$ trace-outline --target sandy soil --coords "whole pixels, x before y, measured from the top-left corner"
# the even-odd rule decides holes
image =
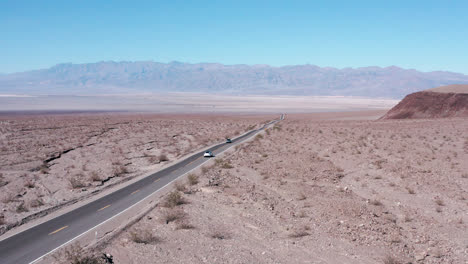
[[[116,237],[101,250],[112,254],[116,263],[375,263],[468,263],[468,135],[468,119],[428,120],[388,120],[384,121],[324,120],[320,114],[303,115],[288,115],[287,119],[249,143],[235,148],[232,153],[216,160],[212,166],[203,168],[198,174],[199,182],[193,185],[181,181],[177,189],[183,200],[182,204],[172,207],[164,201],[140,221]],[[167,196],[166,201],[174,201],[177,195]]]
[[[94,194],[103,189],[155,170],[182,156],[202,147],[207,146],[251,129],[259,124],[277,117],[276,115],[262,116],[248,115],[174,115],[98,113],[68,114],[26,115],[0,115],[0,202],[1,206],[0,219],[0,234],[5,231],[58,208]]]

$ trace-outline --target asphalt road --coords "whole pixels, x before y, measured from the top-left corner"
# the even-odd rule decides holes
[[[68,243],[75,238],[94,229],[98,225],[110,219],[125,210],[131,207],[148,196],[170,183],[179,177],[206,162],[208,158],[203,158],[204,150],[193,155],[175,164],[114,192],[57,217],[1,241],[0,242],[0,263],[7,264],[33,263],[54,250]],[[244,141],[270,125],[284,119],[284,115],[281,115],[280,119],[272,121],[259,129],[251,131],[237,138],[232,139],[232,143],[222,143],[208,149],[216,155],[220,154],[233,145]]]

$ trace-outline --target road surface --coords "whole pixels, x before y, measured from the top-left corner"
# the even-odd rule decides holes
[[[155,173],[123,188],[48,221],[33,227],[15,235],[0,241],[0,263],[7,264],[33,263],[57,249],[71,242],[83,234],[91,231],[96,227],[103,224],[112,218],[135,205],[142,200],[161,189],[181,176],[206,162],[208,159],[203,157],[204,150],[193,155],[169,167]],[[257,130],[253,130],[237,138],[232,139],[232,143],[222,143],[210,148],[213,153],[217,155],[223,152],[233,145],[240,143],[250,138],[260,131],[271,125],[284,119],[284,115],[281,115],[280,119],[272,121]]]

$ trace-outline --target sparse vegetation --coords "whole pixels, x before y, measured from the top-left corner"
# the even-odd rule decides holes
[[[74,244],[69,246],[64,249],[53,255],[53,258],[59,263],[82,264],[104,264],[107,262],[103,258],[94,253],[89,252],[83,248],[78,244]]]
[[[26,181],[24,186],[28,188],[34,188],[35,186],[34,182],[31,180],[27,180],[29,181]]]
[[[166,224],[168,224],[171,222],[182,219],[185,217],[185,214],[183,210],[180,210],[174,209],[172,210],[168,210],[164,211],[163,215],[163,219]]]
[[[167,195],[163,203],[164,207],[172,208],[176,206],[181,205],[186,203],[180,192],[176,191],[173,191]]]
[[[130,232],[130,240],[136,243],[147,244],[154,244],[160,242],[161,240],[153,234],[151,229],[134,229],[134,230]]]
[[[210,232],[209,236],[214,239],[224,240],[225,239],[229,239],[231,238],[231,234],[224,230],[219,228],[215,228]]]
[[[298,238],[310,235],[307,230],[309,229],[306,227],[302,227],[304,228],[297,229],[292,231],[288,236],[291,238]]]
[[[70,178],[69,181],[70,185],[72,189],[77,189],[82,188],[86,186],[84,182],[76,177],[72,177],[74,178]]]
[[[129,173],[129,172],[126,166],[124,165],[116,165],[116,167],[114,167],[114,176],[121,176],[121,175]]]
[[[183,220],[178,223],[177,224],[176,229],[179,230],[184,229],[182,230],[194,229],[195,227],[191,224]]]
[[[27,207],[26,207],[24,202],[21,202],[16,208],[16,212],[19,213],[27,212],[29,211]]]
[[[101,179],[96,171],[92,171],[90,175],[90,178],[91,180],[96,182],[101,181]]]
[[[40,198],[36,198],[38,199],[35,199],[30,202],[30,206],[34,208],[39,207],[43,205],[44,205],[44,203],[42,199]]]
[[[299,201],[307,199],[307,196],[303,193],[301,193],[298,198]]]
[[[180,181],[179,181],[175,183],[175,189],[180,192],[184,192],[186,191],[186,187],[185,184]]]
[[[189,185],[193,185],[191,186],[198,184],[199,182],[199,177],[195,174],[189,174],[187,178]]]
[[[445,204],[443,200],[439,198],[435,200],[435,203],[439,206],[445,206]]]
[[[224,162],[221,166],[221,168],[225,169],[229,169],[234,168],[229,161]]]
[[[160,154],[158,158],[160,162],[162,162],[169,161],[169,157],[168,159],[167,155],[163,154]]]
[[[406,187],[406,191],[407,190],[409,194],[415,194],[415,193],[414,189],[410,188],[411,187]]]

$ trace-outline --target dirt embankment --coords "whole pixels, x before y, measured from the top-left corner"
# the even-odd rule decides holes
[[[468,93],[444,93],[428,91],[423,91],[408,95],[397,105],[385,114],[381,119],[406,119],[429,118],[465,117],[468,117]]]

